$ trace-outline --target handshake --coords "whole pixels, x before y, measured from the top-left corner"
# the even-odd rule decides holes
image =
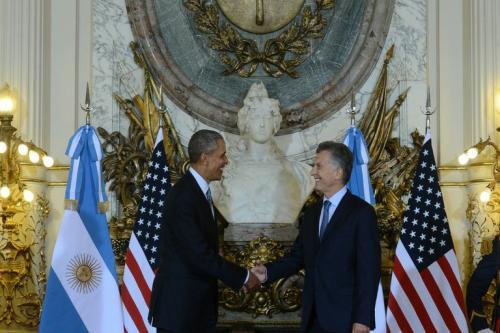
[[[267,281],[267,271],[266,267],[259,262],[257,262],[255,266],[248,271],[249,272],[249,276],[247,281],[242,288],[245,293],[247,293],[251,292],[255,290]]]

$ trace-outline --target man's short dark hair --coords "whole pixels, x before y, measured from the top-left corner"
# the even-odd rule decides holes
[[[352,170],[353,160],[353,155],[346,145],[339,143],[331,141],[326,141],[319,144],[315,153],[319,153],[323,151],[328,151],[330,154],[331,162],[343,170],[343,180],[344,184],[347,184],[350,178]]]
[[[189,158],[191,163],[195,163],[199,161],[202,153],[209,154],[216,150],[218,148],[217,141],[219,140],[223,140],[223,137],[219,133],[212,130],[203,129],[198,131],[193,134],[188,144],[188,152]]]

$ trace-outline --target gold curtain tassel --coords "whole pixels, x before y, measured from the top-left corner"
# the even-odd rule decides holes
[[[106,213],[108,211],[109,207],[109,201],[102,201],[98,202],[98,209],[100,213]]]
[[[65,210],[70,210],[77,211],[78,207],[78,200],[70,199],[65,199]]]

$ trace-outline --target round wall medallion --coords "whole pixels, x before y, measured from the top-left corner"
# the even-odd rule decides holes
[[[357,90],[369,76],[376,63],[384,44],[394,8],[394,0],[336,0],[334,10],[324,12],[323,19],[327,21],[321,38],[309,40],[310,47],[302,62],[297,66],[298,78],[283,75],[277,78],[270,77],[260,67],[252,77],[245,78],[235,75],[224,75],[224,65],[220,61],[218,52],[208,47],[209,37],[197,30],[195,19],[192,14],[183,4],[183,0],[126,0],[128,13],[135,39],[151,71],[157,80],[161,82],[167,95],[185,112],[208,125],[227,132],[238,133],[236,123],[237,113],[250,86],[256,82],[264,82],[271,98],[279,99],[283,118],[279,135],[293,133],[309,127],[327,118],[347,103],[353,89]],[[263,49],[266,40],[278,37],[284,31],[290,31],[296,20],[303,19],[305,6],[315,7],[316,0],[305,0],[297,12],[298,16],[277,31],[258,34],[243,30],[234,25],[228,10],[234,15],[234,10],[222,7],[218,20],[239,31],[243,37],[254,40],[259,49]],[[266,5],[270,0],[234,1],[241,4],[260,3],[266,21]],[[212,4],[216,5],[224,0],[206,0]],[[280,22],[285,22],[288,18],[279,18]],[[267,15],[273,15],[269,9]]]
[[[226,17],[234,24],[238,27],[246,31],[259,34],[272,32],[281,28],[287,24],[298,15],[304,3],[304,0],[242,0],[238,1],[230,0],[217,0],[218,5]]]

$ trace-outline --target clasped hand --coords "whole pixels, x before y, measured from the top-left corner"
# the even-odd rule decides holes
[[[257,263],[254,267],[250,269],[249,274],[249,276],[248,280],[243,287],[244,292],[247,293],[255,290],[261,286],[262,284],[266,282],[267,278],[267,271],[266,267],[258,262]]]

